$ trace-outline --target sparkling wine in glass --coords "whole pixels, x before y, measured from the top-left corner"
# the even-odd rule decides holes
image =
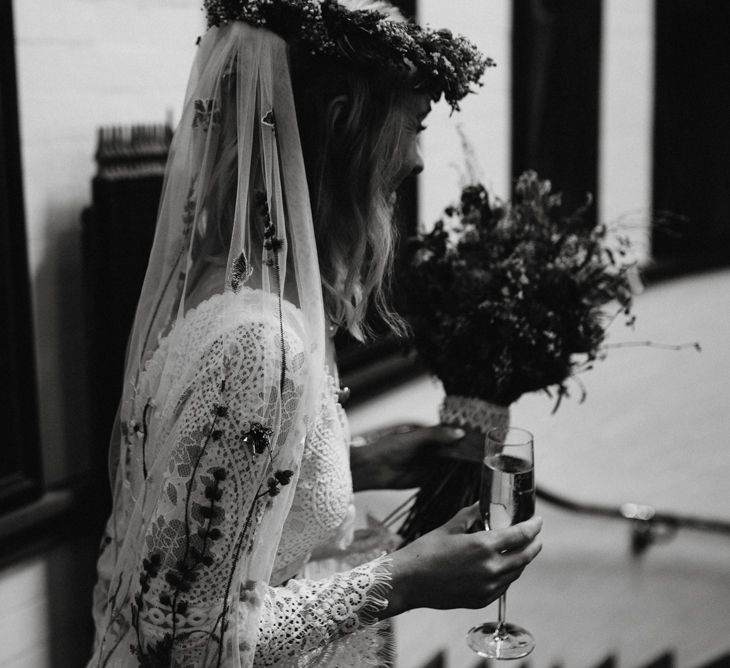
[[[505,528],[528,519],[534,514],[535,500],[533,437],[530,432],[519,428],[497,428],[489,431],[486,439],[481,481],[480,508],[487,530]],[[485,623],[474,627],[467,633],[467,642],[471,649],[481,656],[496,659],[517,659],[528,655],[535,648],[535,641],[530,633],[517,625],[506,622],[506,594],[499,598],[498,621]]]

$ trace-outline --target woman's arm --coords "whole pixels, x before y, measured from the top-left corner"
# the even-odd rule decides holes
[[[302,363],[303,342],[288,330],[286,341],[287,373],[280,383],[280,335],[277,327],[240,326],[212,343],[199,362],[194,378],[177,407],[161,452],[169,452],[159,496],[152,505],[137,568],[140,582],[132,614],[137,653],[146,660],[169,656],[177,661],[201,666],[216,665],[216,651],[226,641],[224,630],[238,624],[239,652],[248,654],[255,665],[268,665],[303,654],[316,654],[334,640],[375,622],[387,603],[389,568],[384,558],[321,581],[292,580],[284,587],[269,587],[265,578],[251,578],[250,572],[257,569],[261,542],[269,545],[269,558],[273,560],[285,510],[285,498],[295,480],[292,462],[283,455],[304,435],[305,417],[301,411],[308,370]],[[282,512],[280,524],[266,525],[272,512]]]
[[[184,395],[167,438],[172,440],[160,495],[153,506],[137,568],[140,586],[132,616],[137,643],[135,651],[146,658],[167,657],[201,666],[214,665],[232,625],[238,624],[239,652],[248,654],[256,665],[271,665],[286,658],[325,651],[331,643],[378,620],[417,607],[462,607],[482,604],[498,595],[536,551],[534,539],[525,548],[515,536],[499,539],[498,533],[467,534],[474,511],[459,514],[452,522],[391,555],[321,581],[292,580],[284,587],[269,587],[264,579],[249,579],[261,541],[273,543],[269,553],[273,559],[277,537],[266,533],[267,517],[278,509],[294,479],[282,454],[303,434],[301,404],[306,371],[297,361],[303,344],[289,335],[285,355],[291,366],[284,383],[278,383],[278,330],[243,327],[215,342],[204,357],[194,381]],[[220,363],[221,354],[240,363]],[[505,548],[514,551],[513,558],[499,554]],[[275,374],[277,382],[261,385]]]
[[[479,508],[475,505],[461,511],[445,525],[401,549],[349,571],[318,581],[292,580],[284,587],[268,589],[261,619],[255,665],[274,665],[288,657],[310,653],[315,654],[327,644],[373,623],[419,607],[446,609],[461,607],[481,608],[496,600],[522,572],[524,568],[541,550],[537,536],[542,525],[539,518],[502,530],[472,532],[473,527],[480,523]],[[357,650],[364,666],[378,657],[368,655],[374,644],[366,636]]]

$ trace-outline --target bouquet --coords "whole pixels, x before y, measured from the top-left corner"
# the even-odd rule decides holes
[[[493,200],[482,185],[465,186],[458,205],[449,207],[431,231],[412,239],[400,280],[404,302],[401,308],[412,329],[412,344],[425,367],[442,381],[447,397],[441,413],[442,421],[487,431],[489,421],[496,427],[508,421],[508,406],[524,393],[542,390],[555,397],[555,411],[568,392],[571,381],[604,353],[603,346],[609,324],[618,316],[624,316],[628,324],[633,323],[632,302],[637,274],[628,238],[602,224],[594,225],[586,218],[590,197],[583,208],[564,214],[559,195],[552,192],[550,183],[529,170],[517,178],[512,201]],[[457,509],[478,499],[480,468],[478,461],[453,461],[442,467],[437,478],[420,490],[399,532],[409,541],[445,522]]]

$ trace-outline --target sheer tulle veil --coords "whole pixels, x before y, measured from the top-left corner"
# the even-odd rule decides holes
[[[223,281],[202,293],[236,292],[245,285],[291,301],[301,311],[311,343],[317,347],[323,330],[321,287],[308,192],[290,80],[287,42],[273,33],[237,21],[220,28],[211,27],[201,39],[186,94],[183,114],[172,143],[158,216],[156,234],[128,348],[126,378],[133,380],[175,322],[199,299],[207,269],[219,268]]]
[[[105,539],[109,556],[102,579],[107,587],[97,587],[96,625],[99,636],[91,665],[147,665],[129,651],[136,629],[148,613],[139,592],[159,566],[148,554],[151,511],[170,490],[165,487],[178,419],[191,379],[180,375],[180,359],[197,359],[202,351],[190,348],[181,323],[198,309],[206,309],[210,346],[240,323],[254,323],[279,341],[281,356],[276,368],[267,367],[260,411],[275,411],[269,440],[277,446],[276,468],[293,472],[295,483],[307,424],[323,381],[325,336],[321,286],[310,205],[290,80],[287,43],[275,33],[237,21],[209,29],[200,41],[186,93],[183,113],[171,145],[152,251],[128,346],[123,392],[111,446],[110,466],[115,506]],[[295,485],[288,483],[268,505],[265,513],[241,507],[238,534],[227,538],[232,556],[224,599],[211,604],[216,612],[201,620],[186,638],[191,666],[250,666],[256,643],[256,589],[267,583]],[[227,376],[240,372],[247,362],[222,337],[219,357],[199,364],[213,364],[223,392]],[[288,428],[281,429],[287,385],[294,368],[305,381]],[[215,438],[215,420],[227,410],[213,397],[209,438]],[[241,544],[247,521],[258,522],[253,544]],[[293,333],[302,346],[294,351],[284,332]],[[251,606],[239,607],[244,587]],[[165,638],[160,638],[156,651],[165,652]],[[159,373],[147,374],[153,365]],[[266,477],[257,483],[266,488]]]

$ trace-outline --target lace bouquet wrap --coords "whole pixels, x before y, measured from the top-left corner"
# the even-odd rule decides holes
[[[517,178],[512,201],[491,200],[485,188],[480,184],[464,187],[458,205],[448,207],[433,229],[411,240],[408,258],[401,275],[405,304],[401,307],[413,330],[413,346],[425,367],[442,381],[446,395],[440,411],[441,421],[473,432],[466,440],[474,447],[454,446],[454,459],[446,460],[433,480],[422,487],[400,531],[410,541],[445,522],[460,508],[478,500],[483,437],[490,428],[508,425],[510,405],[524,393],[543,390],[556,397],[555,409],[568,393],[568,382],[602,355],[606,328],[621,313],[630,325],[635,272],[628,239],[602,225],[594,225],[585,215],[588,205],[568,214],[562,212],[559,194],[552,193],[551,184],[529,170]],[[606,313],[608,303],[615,303],[614,314]]]

